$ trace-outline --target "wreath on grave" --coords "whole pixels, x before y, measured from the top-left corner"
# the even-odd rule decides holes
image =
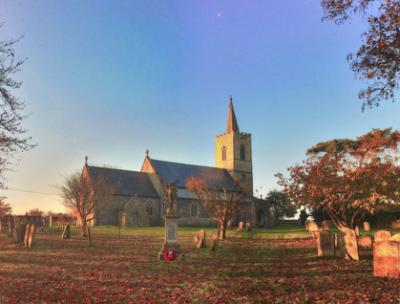
[[[171,261],[175,260],[177,255],[175,251],[171,249],[168,249],[164,251],[163,257],[165,261]]]

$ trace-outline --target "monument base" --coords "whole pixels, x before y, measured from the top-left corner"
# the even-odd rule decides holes
[[[164,260],[164,254],[166,250],[171,250],[175,252],[177,260],[178,259],[182,259],[183,257],[180,250],[180,246],[177,239],[177,230],[178,226],[177,222],[178,216],[174,213],[173,212],[164,216],[165,222],[165,238],[161,249],[159,253],[158,254],[159,260]]]

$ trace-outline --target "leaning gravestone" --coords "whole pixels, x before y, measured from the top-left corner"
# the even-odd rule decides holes
[[[374,243],[373,260],[374,272],[374,276],[381,277],[400,278],[400,242],[396,241],[388,240],[390,241],[380,241]]]
[[[330,225],[329,221],[325,220],[323,220],[322,223],[322,230],[324,231],[328,231],[330,227]]]
[[[380,230],[374,233],[374,241],[377,242],[389,240],[391,236],[390,232],[386,230]]]
[[[241,220],[238,225],[237,232],[242,232],[244,224]]]
[[[336,239],[337,255],[345,258],[346,259],[359,260],[357,242],[355,231],[351,229],[347,228],[343,228],[343,231],[339,232],[336,237]]]
[[[363,227],[364,231],[369,232],[370,230],[370,226],[369,222],[365,221],[364,223],[363,221]]]
[[[203,229],[198,232],[198,233],[194,238],[195,243],[197,248],[205,248],[206,246],[206,234],[204,230]]]
[[[26,224],[25,226],[24,235],[24,246],[27,247],[28,247],[28,241],[30,228],[30,224]]]
[[[326,231],[321,231],[323,232],[318,233],[317,242],[317,254],[319,257],[330,256],[334,256],[335,254],[335,235],[331,233]]]
[[[357,241],[358,246],[362,248],[366,248],[368,249],[372,247],[372,239],[368,236],[361,236]]]

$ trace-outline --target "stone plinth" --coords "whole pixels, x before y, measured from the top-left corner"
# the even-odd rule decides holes
[[[180,246],[177,237],[178,220],[178,216],[174,214],[170,214],[165,216],[164,215],[165,223],[165,235],[163,244],[161,249],[158,255],[160,260],[163,260],[163,255],[166,249],[167,250],[173,250],[177,253],[177,257],[180,257]]]
[[[400,278],[400,242],[394,241],[382,241],[374,243],[373,256],[373,260],[374,276],[381,277]]]

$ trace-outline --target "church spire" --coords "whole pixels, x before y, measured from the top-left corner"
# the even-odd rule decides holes
[[[233,106],[233,99],[231,95],[230,100],[228,112],[227,125],[226,133],[237,132],[239,132],[239,129],[235,114]]]

